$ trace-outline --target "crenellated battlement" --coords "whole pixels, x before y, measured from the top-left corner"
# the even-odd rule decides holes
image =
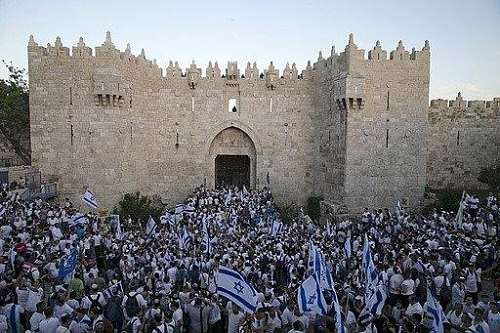
[[[317,61],[313,65],[314,70],[330,73],[335,73],[351,71],[361,71],[360,67],[373,66],[378,64],[394,66],[421,66],[422,62],[430,63],[430,43],[426,40],[420,52],[413,46],[411,52],[407,51],[402,41],[399,41],[395,49],[389,52],[383,49],[379,40],[377,40],[374,47],[366,53],[364,49],[360,49],[354,41],[354,35],[351,33],[343,52],[336,53],[335,46],[332,46],[330,57],[324,59],[320,50]]]
[[[439,99],[431,100],[429,111],[429,121],[437,121],[447,119],[500,119],[500,97],[493,98],[491,101],[479,100],[472,100],[468,101],[464,100],[460,92],[459,92],[455,100],[449,100]]]

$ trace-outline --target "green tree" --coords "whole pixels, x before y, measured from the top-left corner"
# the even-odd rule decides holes
[[[9,72],[9,79],[0,79],[0,133],[4,140],[8,141],[12,146],[16,153],[26,164],[30,164],[31,160],[31,155],[29,139],[30,135],[29,106],[29,92],[24,69],[20,69],[2,60]]]
[[[126,221],[130,215],[134,222],[139,220],[143,227],[151,215],[157,223],[164,210],[164,206],[161,201],[161,199],[157,196],[150,197],[146,195],[141,195],[139,191],[134,193],[129,193],[125,194],[118,204],[118,206],[114,208],[114,213],[120,215],[121,221]]]

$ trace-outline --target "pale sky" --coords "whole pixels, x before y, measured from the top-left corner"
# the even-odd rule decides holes
[[[155,58],[164,69],[170,59],[177,60],[184,70],[194,60],[204,71],[209,60],[218,61],[222,71],[229,60],[236,60],[242,70],[248,61],[255,61],[262,72],[272,60],[281,71],[287,62],[296,62],[300,72],[309,60],[316,61],[319,49],[327,56],[333,43],[338,51],[343,50],[350,32],[354,33],[356,45],[368,51],[380,39],[383,49],[393,50],[401,38],[409,51],[413,46],[420,50],[427,39],[431,45],[431,98],[455,98],[457,91],[462,91],[465,99],[489,99],[500,95],[500,0],[411,0],[360,0],[298,1],[294,0],[212,1],[164,1],[58,0],[0,0],[0,58],[22,67],[27,67],[26,44],[31,33],[40,45],[53,44],[56,37],[60,36],[65,46],[75,46],[80,35],[92,49],[104,41],[106,30],[111,30],[114,45],[123,51],[129,41],[134,54],[139,54],[143,47],[149,60]],[[0,78],[6,78],[6,70],[1,68]]]

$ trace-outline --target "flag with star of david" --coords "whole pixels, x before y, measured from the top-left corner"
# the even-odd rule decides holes
[[[311,312],[323,315],[327,314],[327,305],[321,289],[321,287],[316,274],[313,274],[303,281],[297,292],[297,299],[300,313]]]
[[[215,281],[217,286],[217,294],[221,295],[240,307],[240,308],[246,312],[255,312],[257,303],[257,293],[253,287],[245,281],[243,277],[236,271],[223,266],[220,266],[218,271],[215,277]]]

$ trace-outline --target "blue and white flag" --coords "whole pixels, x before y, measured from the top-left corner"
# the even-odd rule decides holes
[[[340,305],[337,294],[333,285],[332,286],[333,305],[335,312],[335,316],[336,332],[339,333],[346,333],[346,329],[342,322],[342,314]]]
[[[175,214],[178,215],[185,213],[193,213],[195,210],[195,208],[189,205],[183,204],[177,204],[175,208]]]
[[[91,208],[96,209],[99,207],[99,206],[95,197],[92,192],[88,189],[87,189],[83,195],[82,197],[82,201],[88,206]]]
[[[1,206],[0,211],[0,217],[3,216],[6,211],[6,207],[5,206]]]
[[[349,237],[347,237],[344,243],[344,254],[346,258],[350,258],[352,254],[352,249],[351,238]]]
[[[314,263],[316,246],[314,245],[312,241],[309,242],[308,260],[308,269],[314,269]]]
[[[77,213],[70,217],[69,224],[70,226],[81,225],[88,223],[89,221],[86,215],[85,215],[81,213]]]
[[[146,233],[149,238],[155,231],[157,226],[156,222],[150,215],[147,223],[146,226]]]
[[[442,308],[440,304],[433,295],[430,289],[427,289],[427,300],[424,306],[424,310],[429,318],[432,319],[432,324],[430,332],[433,333],[444,333],[444,324],[447,320]]]
[[[271,230],[271,234],[274,238],[275,237],[281,232],[283,227],[283,223],[278,220],[274,220],[272,224]]]
[[[329,237],[333,236],[333,229],[329,221],[327,223],[326,229],[326,233],[328,237]]]
[[[364,324],[371,322],[375,316],[380,316],[382,312],[383,307],[384,307],[387,296],[385,288],[382,284],[378,285],[374,291],[367,300],[365,305],[360,314],[358,320]]]
[[[250,194],[245,185],[243,185],[243,192],[245,195],[249,195]]]
[[[378,274],[375,268],[371,253],[369,242],[366,233],[365,235],[365,240],[363,250],[362,267],[363,271],[362,271],[365,281],[365,301],[367,301],[372,295],[378,283]]]
[[[224,201],[225,206],[228,206],[230,202],[232,196],[232,192],[230,188],[229,191],[225,198],[225,203]]]
[[[78,252],[76,247],[74,247],[64,261],[59,267],[58,274],[59,279],[63,279],[67,276],[73,272],[76,267],[77,261],[77,252]]]
[[[175,217],[167,211],[166,211],[164,215],[160,216],[160,223],[163,224],[167,224],[174,225],[176,221],[175,222]]]
[[[191,246],[192,242],[192,237],[190,233],[185,229],[184,228],[182,235],[179,235],[179,247],[184,250],[189,248]]]
[[[215,278],[215,282],[217,287],[217,294],[225,297],[232,302],[237,305],[246,312],[255,312],[257,304],[257,294],[254,288],[244,280],[244,279],[238,272],[223,266],[220,266]]]
[[[102,292],[105,299],[108,300],[115,296],[120,296],[124,295],[124,293],[121,281],[114,284],[107,288]]]
[[[318,314],[325,315],[327,312],[327,305],[325,300],[318,280],[317,279],[315,273],[303,281],[301,285],[298,290],[297,295],[298,304],[300,313],[311,312]]]

